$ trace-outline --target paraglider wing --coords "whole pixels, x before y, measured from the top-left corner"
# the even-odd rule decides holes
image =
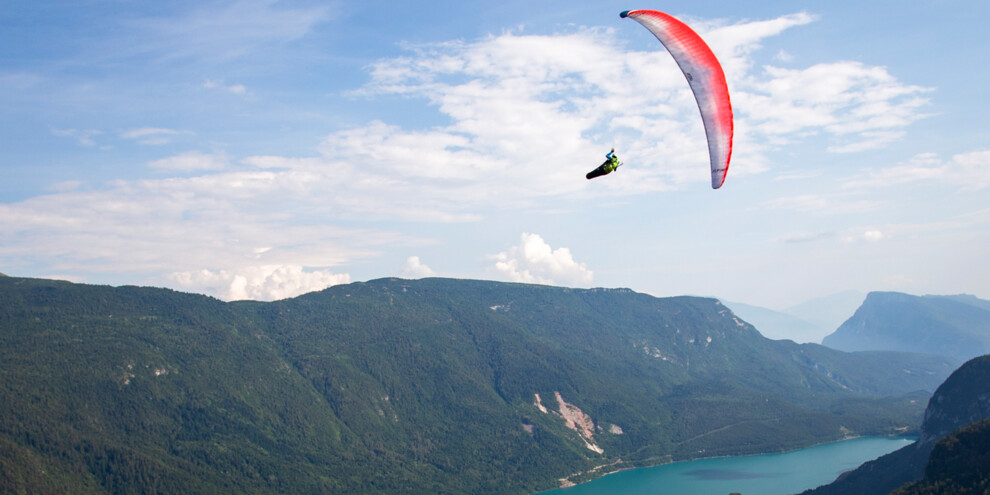
[[[711,166],[712,187],[717,190],[724,182],[732,152],[733,118],[726,80],[720,64],[711,50],[698,34],[681,21],[667,14],[651,10],[635,10],[622,12],[619,17],[634,19],[653,33],[669,52],[685,75],[697,101],[705,128],[708,143]]]

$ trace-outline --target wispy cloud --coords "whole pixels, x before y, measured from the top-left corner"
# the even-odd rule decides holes
[[[196,172],[215,171],[222,170],[228,167],[229,161],[225,154],[205,154],[197,151],[193,151],[170,157],[156,160],[148,163],[148,167],[159,171],[180,172]]]
[[[46,81],[45,77],[41,75],[29,72],[12,72],[2,71],[0,74],[0,89],[9,90],[22,90],[35,87]]]
[[[851,243],[861,242],[876,243],[890,236],[879,229],[871,227],[855,229],[842,236],[842,242]]]
[[[719,20],[703,20],[697,21],[689,20],[690,24],[699,32],[716,53],[724,67],[730,71],[743,70],[751,65],[748,60],[747,55],[762,48],[763,40],[778,35],[791,28],[811,23],[818,20],[818,16],[804,11],[763,20],[754,20],[729,24]]]
[[[781,197],[763,202],[761,207],[772,210],[783,210],[804,213],[813,213],[821,215],[838,214],[860,213],[877,209],[880,205],[879,201],[866,199],[856,199],[847,194],[805,194]]]
[[[804,69],[795,69],[766,66],[761,74],[752,74],[734,96],[740,112],[759,135],[769,143],[786,143],[810,134],[821,134],[829,137],[829,151],[844,153],[880,148],[900,138],[908,125],[927,115],[921,111],[929,102],[925,95],[931,89],[903,84],[881,67],[871,67],[858,62],[844,61],[818,64]]]
[[[936,182],[948,184],[967,190],[979,190],[990,186],[990,149],[954,155],[947,161],[932,153],[921,154],[902,164],[873,171],[850,180],[846,184],[846,188],[869,188],[884,187],[915,182]]]
[[[164,128],[143,127],[122,132],[120,137],[130,140],[134,140],[143,145],[157,146],[170,143],[174,137],[185,134],[190,134],[190,132]]]
[[[790,53],[785,50],[780,50],[774,57],[775,61],[786,63],[792,62],[795,58]]]
[[[206,289],[223,298],[278,297],[343,278],[334,268],[374,256],[378,248],[408,240],[386,229],[339,228],[357,221],[474,222],[493,210],[518,210],[597,196],[629,197],[631,193],[706,187],[709,181],[707,148],[696,104],[679,69],[658,44],[627,46],[609,29],[576,28],[558,35],[501,34],[480,39],[404,46],[404,55],[378,60],[368,68],[370,81],[352,95],[381,100],[408,98],[427,102],[445,124],[425,128],[375,121],[328,134],[315,155],[235,157],[193,151],[144,162],[160,174],[156,179],[112,181],[101,190],[68,189],[0,207],[0,265],[47,260],[53,273],[90,272],[143,274]],[[834,150],[883,145],[919,117],[926,90],[901,83],[884,69],[851,62],[835,62],[799,68],[754,67],[752,53],[765,38],[814,20],[810,15],[798,14],[769,20],[708,27],[717,51],[727,66],[738,121],[735,174],[755,173],[766,166],[765,151],[813,135],[830,136]],[[330,16],[326,9],[291,9],[272,2],[253,1],[220,8],[213,3],[181,16],[134,21],[130,26],[149,30],[134,50],[153,57],[221,59],[298,39]],[[516,245],[494,256],[492,269],[503,279],[543,283],[590,284],[594,273],[563,247],[553,248],[537,234],[524,234]],[[863,211],[876,205],[871,201],[816,194],[769,201],[762,207],[803,211]],[[628,165],[605,181],[591,184],[583,176],[614,145]],[[125,131],[120,137],[144,144],[162,144],[185,131],[146,127]],[[62,129],[52,133],[94,147],[98,130]],[[978,175],[985,159],[979,155],[952,161]],[[205,88],[242,93],[245,87],[208,79]],[[406,268],[415,274],[430,268],[409,260]]]
[[[290,174],[281,176],[267,171],[242,171],[155,180],[118,181],[106,189],[64,191],[15,203],[0,204],[0,263],[10,270],[42,262],[54,273],[127,273],[156,280],[168,273],[199,273],[204,270],[214,274],[243,275],[253,267],[302,267],[277,271],[279,281],[295,273],[312,281],[315,273],[326,275],[331,268],[375,255],[376,247],[398,242],[409,243],[409,239],[386,231],[336,227],[326,221],[328,211],[320,209],[318,199],[306,197],[320,193],[305,189],[306,178]],[[253,273],[247,280],[276,280]],[[307,206],[292,212],[297,197]],[[180,279],[171,277],[169,286]]]
[[[529,171],[529,195],[577,190],[580,184],[566,180],[578,171],[545,164],[574,164],[614,144],[635,165],[602,187],[623,193],[691,187],[708,180],[706,147],[694,100],[673,60],[657,45],[654,50],[640,51],[620,44],[611,31],[588,29],[560,35],[532,36],[509,33],[472,42],[454,42],[406,46],[409,55],[377,61],[372,67],[372,80],[358,95],[425,98],[453,122],[428,133],[434,152],[426,155],[414,145],[428,135],[379,124],[348,132],[350,136],[364,135],[366,143],[385,142],[395,145],[392,156],[430,157],[403,161],[402,175],[458,174],[476,179],[506,164],[490,158],[518,158],[512,165]],[[773,19],[713,27],[705,32],[726,68],[737,118],[735,175],[757,172],[767,168],[763,152],[816,135],[828,136],[830,151],[846,153],[883,147],[902,136],[905,128],[922,117],[929,89],[901,83],[884,68],[846,61],[823,63],[804,68],[754,67],[751,55],[765,38],[815,20],[814,16],[801,13]],[[461,164],[454,172],[446,164],[452,161]]]
[[[247,93],[247,88],[242,84],[235,84],[227,85],[221,80],[206,80],[203,84],[204,89],[217,90],[237,95],[243,95]]]
[[[825,173],[821,170],[789,170],[783,171],[772,180],[776,181],[806,180],[820,177]]]
[[[269,47],[289,42],[303,37],[317,25],[330,19],[332,12],[328,7],[292,8],[281,7],[275,0],[243,0],[227,3],[210,2],[202,4],[199,8],[177,15],[135,19],[129,21],[125,24],[139,34],[134,45],[125,49],[130,52],[151,54],[166,59],[186,58],[190,57],[215,61],[235,58]]]
[[[59,137],[65,137],[73,139],[81,146],[90,147],[95,147],[97,144],[94,138],[102,134],[102,131],[90,129],[81,130],[79,129],[52,129],[52,135]]]
[[[780,237],[777,241],[787,244],[796,244],[813,243],[822,241],[835,240],[844,243],[857,243],[861,242],[874,243],[889,238],[890,234],[883,231],[875,227],[855,227],[839,233],[829,231],[823,232],[803,232],[791,233]]]
[[[799,232],[795,233],[790,233],[780,237],[777,241],[787,244],[792,244],[811,243],[833,238],[837,235],[832,232]]]

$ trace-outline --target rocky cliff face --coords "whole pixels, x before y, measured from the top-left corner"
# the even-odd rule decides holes
[[[990,417],[990,355],[986,355],[967,362],[949,377],[942,386],[937,389],[930,401],[926,411],[919,442],[924,443],[933,443],[957,430],[970,424]]]
[[[902,487],[890,494],[893,495],[983,494],[990,493],[990,420],[983,420],[956,431],[939,441],[932,451],[922,480]]]

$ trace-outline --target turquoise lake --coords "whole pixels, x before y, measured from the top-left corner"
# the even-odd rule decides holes
[[[576,486],[544,492],[540,495],[725,495],[736,492],[746,495],[789,495],[832,482],[841,473],[855,468],[862,464],[912,443],[913,439],[897,438],[867,437],[826,444],[786,453],[739,457],[710,459],[669,464],[660,466],[622,471]]]

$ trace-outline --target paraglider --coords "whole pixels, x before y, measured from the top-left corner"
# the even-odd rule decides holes
[[[606,160],[598,167],[587,174],[586,177],[589,180],[599,176],[606,175],[616,170],[622,164],[615,153],[614,147],[610,152],[606,154]]]
[[[733,117],[726,80],[721,66],[714,54],[702,38],[683,22],[665,13],[651,10],[633,10],[620,13],[620,17],[634,19],[655,35],[672,56],[685,76],[694,95],[701,113],[708,143],[711,171],[712,189],[718,189],[724,183],[732,151]]]

